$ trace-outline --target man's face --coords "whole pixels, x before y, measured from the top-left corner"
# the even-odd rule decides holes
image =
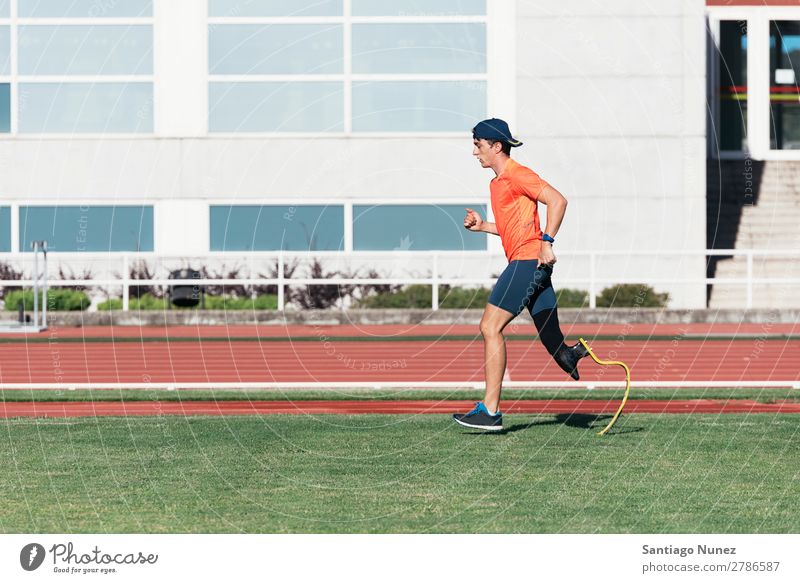
[[[497,150],[501,149],[494,147],[500,143],[496,143],[491,145],[484,139],[473,139],[473,155],[478,158],[480,163],[483,168],[490,168],[497,154]]]

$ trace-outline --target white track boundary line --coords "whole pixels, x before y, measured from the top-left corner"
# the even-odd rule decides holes
[[[472,390],[484,388],[484,382],[218,382],[173,382],[117,383],[0,383],[0,390],[169,390],[195,390],[258,389],[309,390],[332,389],[398,389],[421,390],[451,389]],[[789,388],[800,390],[800,381],[645,381],[632,383],[633,388]],[[611,381],[583,381],[561,382],[533,381],[512,381],[504,383],[504,388],[557,389],[576,389],[621,388],[623,383]]]

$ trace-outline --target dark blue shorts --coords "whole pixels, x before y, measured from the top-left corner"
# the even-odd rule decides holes
[[[516,315],[527,309],[533,315],[543,310],[556,308],[556,296],[551,283],[552,267],[545,267],[538,269],[538,260],[516,260],[511,262],[500,276],[489,298],[489,303]]]

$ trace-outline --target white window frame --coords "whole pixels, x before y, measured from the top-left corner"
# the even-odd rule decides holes
[[[125,198],[121,199],[107,200],[96,198],[89,199],[85,198],[58,198],[54,199],[37,199],[33,200],[21,199],[14,199],[2,202],[2,206],[11,206],[11,252],[15,253],[28,250],[19,249],[20,207],[79,207],[104,206],[125,207],[129,206],[140,207],[151,207],[153,211],[153,251],[146,251],[141,253],[158,253],[157,228],[157,206],[159,201],[155,200]],[[83,251],[58,251],[54,253],[74,253],[78,254],[89,253],[100,253],[112,255],[117,255],[135,253],[135,251],[105,251],[101,252]]]
[[[352,16],[351,0],[343,0],[343,16],[327,17],[207,17],[207,26],[237,24],[341,24],[343,28],[343,45],[344,55],[343,72],[339,74],[299,75],[211,75],[206,66],[205,87],[215,82],[242,82],[335,81],[344,83],[344,131],[337,132],[209,132],[209,137],[220,138],[339,138],[456,137],[461,138],[469,135],[469,131],[413,132],[354,132],[352,128],[352,85],[356,81],[481,81],[486,83],[486,110],[489,117],[502,117],[513,125],[515,118],[516,73],[514,56],[516,52],[515,31],[515,3],[486,0],[486,15],[421,17],[411,16]],[[485,73],[475,74],[353,74],[352,69],[352,24],[425,24],[429,23],[482,23],[486,25],[487,68]]]
[[[466,197],[451,198],[435,197],[430,199],[408,198],[380,198],[358,199],[303,198],[302,203],[298,203],[298,198],[263,198],[245,199],[237,198],[233,203],[231,199],[216,198],[207,200],[209,215],[211,206],[344,206],[344,247],[342,252],[354,252],[353,245],[353,207],[357,205],[361,206],[378,205],[407,205],[411,206],[424,205],[483,205],[487,206],[487,212],[491,212],[491,207],[486,198]],[[482,254],[494,252],[491,244],[492,238],[487,240],[487,248],[482,250],[434,251],[438,253],[469,253]],[[386,251],[358,251],[358,253],[386,253]],[[209,253],[211,235],[209,223]],[[229,253],[237,253],[235,250]]]
[[[748,74],[748,118],[747,122],[748,150],[740,152],[722,152],[718,154],[718,159],[795,160],[800,160],[800,150],[770,150],[770,91],[769,21],[792,20],[800,21],[800,7],[759,5],[730,7],[718,6],[707,6],[706,11],[712,33],[719,30],[719,21],[728,20],[747,20],[748,44],[747,66]],[[717,106],[714,102],[711,110],[717,120]],[[716,67],[716,58],[711,58],[711,66]],[[708,77],[713,77],[712,71]]]
[[[516,2],[486,0],[486,14],[481,16],[409,17],[351,17],[351,0],[344,0],[345,14],[340,17],[251,18],[223,17],[208,18],[208,0],[153,0],[153,16],[130,18],[65,18],[49,19],[30,18],[18,19],[18,0],[10,0],[9,18],[0,19],[0,24],[10,25],[10,75],[0,77],[0,82],[10,84],[11,132],[2,136],[23,140],[58,139],[110,139],[147,140],[156,137],[270,138],[359,139],[386,138],[468,137],[470,132],[352,132],[352,81],[364,79],[381,80],[423,79],[443,80],[452,79],[485,81],[487,89],[487,116],[504,118],[514,127],[516,120]],[[215,23],[238,23],[276,22],[317,23],[337,22],[345,24],[344,44],[345,54],[344,72],[334,78],[351,80],[345,86],[345,132],[240,132],[236,133],[208,132],[208,90],[210,80],[233,80],[233,76],[210,76],[208,62],[208,28]],[[90,77],[17,77],[17,25],[34,24],[147,24],[153,26],[153,75],[91,76],[93,82],[113,81],[153,83],[153,132],[121,133],[18,133],[18,82],[76,81]],[[364,22],[386,23],[443,22],[448,23],[485,22],[486,28],[487,69],[485,73],[469,75],[352,75],[350,24]],[[264,76],[278,80],[287,76]],[[254,76],[247,79],[255,81],[260,78]],[[288,76],[299,81],[301,76]]]
[[[67,133],[40,132],[34,133],[19,133],[18,119],[19,83],[92,83],[96,84],[111,83],[148,83],[152,85],[155,99],[155,74],[139,75],[20,75],[18,71],[18,27],[28,25],[45,25],[65,27],[69,26],[128,25],[149,25],[153,30],[154,45],[153,49],[154,69],[157,56],[155,42],[155,1],[154,5],[154,16],[146,17],[102,18],[42,18],[18,17],[18,0],[10,0],[10,19],[0,18],[0,25],[10,25],[10,76],[0,76],[0,83],[10,83],[10,133],[0,135],[0,137],[13,137],[17,139],[31,139],[35,140],[68,137],[72,139],[122,138],[126,139],[137,138],[153,138],[157,121],[154,109],[153,131],[132,133],[99,133],[95,132]]]

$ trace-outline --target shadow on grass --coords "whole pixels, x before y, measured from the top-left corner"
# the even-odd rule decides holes
[[[611,419],[613,415],[601,414],[579,414],[557,414],[551,419],[538,419],[528,423],[522,423],[509,426],[501,431],[490,432],[488,431],[465,431],[464,434],[481,435],[503,435],[528,429],[533,427],[549,425],[562,425],[578,429],[592,429],[601,430]],[[616,425],[605,435],[620,435],[630,433],[635,433],[643,431],[643,427],[620,428]],[[622,420],[622,416],[617,420],[617,424]]]

